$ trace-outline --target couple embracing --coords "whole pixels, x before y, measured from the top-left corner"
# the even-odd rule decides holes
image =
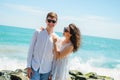
[[[46,17],[46,28],[44,29],[39,29],[34,32],[31,43],[29,48],[27,60],[27,75],[30,80],[67,80],[69,71],[68,73],[69,68],[68,66],[69,58],[70,54],[71,54],[78,50],[78,49],[80,45],[80,40],[81,35],[79,30],[78,27],[77,28],[75,24],[69,24],[68,27],[65,27],[63,33],[64,38],[62,38],[58,37],[58,35],[54,33],[54,28],[57,23],[58,19],[58,18],[57,14],[53,12],[49,12]]]

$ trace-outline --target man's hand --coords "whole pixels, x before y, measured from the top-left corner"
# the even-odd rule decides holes
[[[27,68],[27,74],[28,78],[31,78],[33,74],[33,72],[31,68]]]
[[[48,80],[52,80],[52,75],[50,75]]]
[[[45,30],[45,28],[41,26],[40,29],[41,31]]]

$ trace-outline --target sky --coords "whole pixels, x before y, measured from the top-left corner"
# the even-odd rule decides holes
[[[58,22],[55,28],[55,31],[62,32],[64,27],[68,26],[70,23],[74,23],[80,30],[82,35],[96,36],[101,37],[117,39],[120,39],[120,0],[52,0],[54,1],[46,0],[1,0],[0,3],[0,25],[6,25],[19,27],[32,28],[36,29],[37,28],[42,27],[40,26],[46,27],[45,19],[48,12],[56,12],[58,16]]]

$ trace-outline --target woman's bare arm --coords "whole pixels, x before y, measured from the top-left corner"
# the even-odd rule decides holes
[[[60,59],[63,58],[69,54],[73,51],[73,45],[71,45],[65,48],[61,51],[59,51],[58,52],[57,47],[54,41],[54,52],[56,59]]]

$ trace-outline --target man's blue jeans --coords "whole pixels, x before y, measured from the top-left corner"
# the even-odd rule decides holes
[[[48,80],[50,73],[49,71],[49,73],[45,73],[43,74],[39,73],[39,71],[40,70],[36,71],[32,69],[33,70],[33,74],[30,80]]]

